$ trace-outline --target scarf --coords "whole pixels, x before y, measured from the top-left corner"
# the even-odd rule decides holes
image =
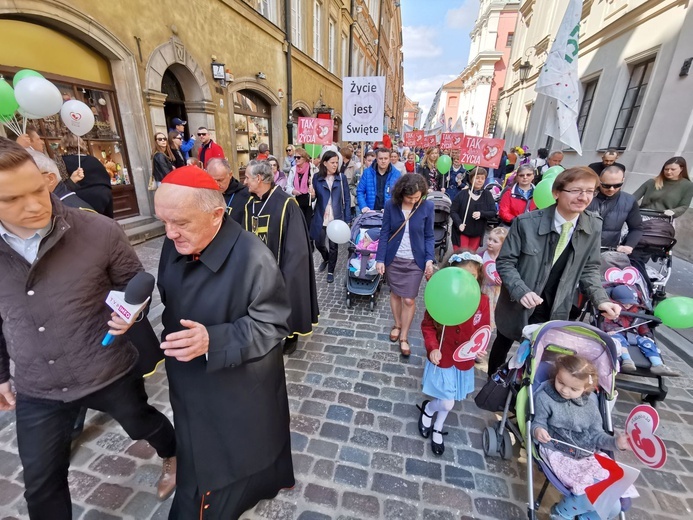
[[[296,172],[294,179],[294,188],[302,194],[308,194],[308,182],[310,163],[306,162],[301,166],[295,166]]]
[[[405,163],[405,168],[408,173],[414,173],[416,164],[415,163],[411,163],[408,161],[406,162]]]

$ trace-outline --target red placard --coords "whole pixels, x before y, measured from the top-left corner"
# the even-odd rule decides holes
[[[404,145],[411,148],[421,146],[422,140],[423,142],[424,132],[422,131],[414,131],[410,132],[404,132]]]
[[[437,143],[436,136],[434,135],[423,136],[422,147],[426,148],[435,147],[437,146]]]
[[[465,136],[462,141],[462,145],[460,149],[460,161],[464,164],[471,164],[484,167],[495,168],[499,167],[505,141],[501,139],[488,138],[469,136]]]
[[[460,149],[462,146],[463,140],[465,136],[463,133],[454,132],[452,133],[443,133],[441,136],[441,143],[440,147],[445,150],[452,149]]]
[[[333,129],[334,123],[332,119],[313,118],[299,117],[297,129],[297,144],[314,144],[327,145],[333,143]]]

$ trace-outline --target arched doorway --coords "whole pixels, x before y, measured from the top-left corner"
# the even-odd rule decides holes
[[[313,117],[312,111],[310,109],[307,104],[301,101],[294,102],[294,107],[292,111],[292,120],[293,124],[292,135],[292,141],[295,145],[297,138],[297,133],[298,117]]]
[[[165,71],[162,81],[162,93],[166,94],[166,99],[164,103],[164,111],[166,120],[170,128],[174,128],[172,121],[175,117],[187,122],[187,111],[185,105],[185,95],[182,86],[170,68]],[[186,124],[185,131],[186,140],[189,136],[189,129]]]

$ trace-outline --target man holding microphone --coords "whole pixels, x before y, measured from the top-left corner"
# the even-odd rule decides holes
[[[146,439],[164,460],[164,467],[158,487],[160,499],[170,494],[175,486],[175,437],[172,425],[164,415],[148,404],[143,379],[132,372],[138,357],[135,348],[123,335],[130,326],[106,307],[105,300],[110,290],[121,290],[143,267],[117,223],[103,216],[67,207],[49,193],[45,180],[29,153],[16,143],[0,137],[0,410],[16,410],[18,450],[24,470],[25,494],[30,519],[71,520],[72,512],[68,481],[71,433],[80,408],[87,407],[106,412],[120,423],[132,439]],[[101,342],[107,332],[116,337],[110,347],[102,347]],[[10,359],[14,361],[14,377],[10,373]],[[12,391],[11,376],[16,392]]]

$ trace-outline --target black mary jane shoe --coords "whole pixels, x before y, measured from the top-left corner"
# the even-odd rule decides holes
[[[430,426],[426,427],[423,424],[423,416],[429,417],[432,421],[434,415],[428,415],[425,411],[425,409],[430,400],[424,400],[421,406],[417,405],[416,406],[420,411],[420,416],[418,422],[418,428],[419,432],[423,438],[429,438],[432,429],[433,421]]]
[[[432,450],[435,455],[440,456],[444,454],[445,448],[444,442],[441,442],[440,444],[433,441],[433,436],[431,436],[431,442]],[[443,432],[433,429],[431,432],[441,434],[439,435],[444,436],[448,434],[448,432]]]

